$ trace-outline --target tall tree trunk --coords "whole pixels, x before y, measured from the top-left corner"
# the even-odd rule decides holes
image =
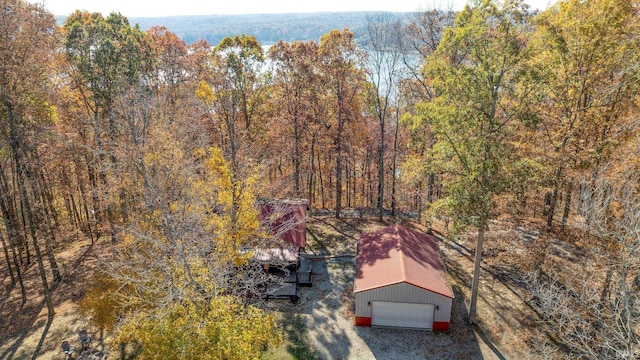
[[[551,228],[553,224],[553,219],[556,205],[559,192],[559,189],[562,177],[563,171],[563,165],[561,164],[557,169],[554,181],[554,189],[550,201],[549,208],[547,216],[547,227]]]
[[[384,182],[384,169],[385,135],[385,121],[384,116],[380,116],[380,130],[381,132],[380,137],[380,141],[378,155],[378,189],[377,204],[379,219],[382,223],[383,218],[383,214]]]
[[[26,289],[25,288],[21,270],[20,265],[18,261],[18,257],[17,253],[13,244],[11,244],[11,239],[10,241],[11,251],[13,256],[14,266],[15,266],[18,279],[20,285],[21,293],[21,300],[22,298],[21,306],[25,305],[27,301]]]
[[[99,185],[97,180],[96,169],[93,159],[87,159],[87,174],[89,182],[89,186],[91,193],[92,203],[91,209],[93,214],[93,218],[97,224],[103,222],[102,209],[101,211],[102,206],[98,192]],[[81,177],[79,172],[77,176],[79,182],[81,181]],[[87,203],[85,199],[85,206]],[[89,208],[87,205],[87,211]]]
[[[66,212],[68,221],[71,226],[77,229],[78,228],[78,224],[75,218],[74,219],[74,214],[72,210],[71,205],[69,198],[69,196],[64,196],[63,198]]]
[[[397,160],[398,136],[399,132],[398,115],[398,111],[396,108],[396,123],[394,135],[394,140],[392,160],[392,175],[391,204],[391,216],[394,217],[396,216],[396,182]]]
[[[419,179],[417,186],[417,193],[415,199],[416,199],[418,215],[418,223],[422,223],[422,214],[423,210],[422,206],[423,204],[422,197],[423,185],[423,181]]]
[[[36,211],[35,216],[34,213],[29,214],[29,224],[30,228],[37,227],[42,228],[44,234],[45,250],[53,275],[53,283],[59,283],[62,279],[51,243],[51,242],[55,235],[52,230],[50,222],[50,218],[46,211],[46,207],[42,200],[44,198],[36,177],[28,166],[23,166],[22,170],[28,180],[35,203],[31,211]],[[18,164],[18,160],[16,157],[16,164]]]
[[[79,231],[84,231],[85,229],[80,216],[75,199],[72,192],[70,190],[67,197],[67,201],[69,204],[70,218],[71,218],[75,228],[81,230]]]
[[[352,168],[352,182],[353,180],[352,189],[352,198],[355,205],[353,206],[358,207],[357,185],[357,167],[356,162],[354,157],[354,160]]]
[[[18,246],[20,263],[21,264],[26,261],[28,266],[31,262],[31,257],[27,240],[17,214],[16,203],[21,200],[15,198],[17,195],[15,191],[10,191],[15,195],[9,196],[10,193],[8,183],[5,174],[5,172],[0,169],[0,182],[1,192],[6,195],[0,198],[0,209],[2,210],[4,223],[8,233],[10,241],[12,241]],[[23,261],[23,253],[25,257]]]
[[[573,186],[572,182],[569,182],[566,187],[566,190],[565,203],[562,221],[561,226],[561,231],[564,232],[567,224],[570,211],[572,194]]]
[[[482,253],[484,237],[484,230],[485,232],[484,224],[478,227],[478,233],[476,249],[475,251],[474,268],[472,284],[471,293],[471,298],[469,312],[469,324],[476,324],[476,310],[478,290],[480,273],[481,269]]]
[[[301,195],[300,188],[300,183],[301,161],[300,146],[299,131],[300,131],[297,119],[294,122],[294,153],[295,151],[293,162],[294,160],[294,179],[295,193],[297,197]]]
[[[338,127],[336,136],[335,140],[336,162],[336,188],[335,217],[338,218],[340,217],[340,212],[342,205],[342,186],[343,182],[342,173],[342,144],[343,128],[346,120],[345,118],[345,114],[343,114],[344,104],[344,100],[341,95],[338,95],[338,100],[337,117]]]
[[[102,189],[106,191],[108,188],[106,161],[106,151],[103,144],[102,136],[100,130],[100,123],[101,119],[98,111],[96,111],[94,115],[94,135],[98,151],[99,165],[99,175]],[[116,243],[116,235],[115,231],[113,202],[108,200],[106,207],[106,216],[109,226],[112,243]],[[108,115],[109,130],[110,138],[113,138],[115,131],[113,117]],[[235,155],[237,149],[233,146],[236,140],[232,140],[232,163],[234,171],[238,170]],[[116,162],[112,154],[110,158],[112,163]]]
[[[51,181],[47,180],[45,176],[44,171],[40,171],[38,178],[38,183],[43,204],[43,208],[49,218],[53,221],[54,225],[54,232],[57,232],[60,226],[59,223],[59,217],[57,211],[53,205],[54,199],[50,186],[47,186],[47,184],[51,184]]]
[[[374,202],[373,197],[373,185],[372,172],[371,155],[370,157],[371,152],[367,151],[368,154],[367,159],[367,176],[368,180],[367,182],[368,186],[367,193],[368,193],[367,200],[368,207],[373,207]]]
[[[7,265],[8,271],[10,275],[11,283],[11,288],[15,287],[16,283],[16,278],[14,274],[13,265],[12,267],[11,262],[9,254],[9,249],[4,237],[0,231],[0,241],[2,244],[4,252]]]
[[[315,148],[317,137],[316,133],[314,134],[311,145],[310,158],[309,156],[310,164],[310,168],[308,184],[308,196],[310,204],[314,204],[315,200],[314,192],[315,186],[314,182],[315,166]]]
[[[15,117],[12,110],[12,104],[5,102],[5,106],[7,110],[9,122],[10,132],[11,146],[15,161],[19,188],[22,195],[24,210],[29,221],[29,227],[33,243],[34,250],[36,257],[42,282],[44,297],[47,305],[49,318],[52,318],[55,314],[54,308],[44,266],[37,238],[32,211],[23,177],[23,172],[18,141],[18,136],[16,132]]]
[[[335,211],[335,217],[340,219],[340,212],[342,205],[341,201],[342,199],[342,167],[341,144],[341,140],[336,140],[336,179],[335,184],[336,188]]]
[[[9,236],[9,244],[13,258],[14,265],[21,290],[22,300],[22,305],[23,307],[27,300],[26,293],[22,276],[21,266],[23,263],[22,256],[18,256],[18,251],[16,251],[16,247],[20,248],[25,240],[21,238],[11,222],[7,210],[7,206],[4,197],[0,197],[0,208],[4,224]],[[3,174],[0,168],[0,176]]]
[[[435,174],[433,173],[429,173],[428,177],[428,181],[427,188],[428,186],[427,193],[427,200],[429,203],[433,203],[434,199],[435,189]]]
[[[344,173],[346,176],[346,195],[347,207],[351,207],[350,177],[349,164],[349,160],[347,157],[346,162],[344,168]]]
[[[326,209],[325,198],[324,184],[322,174],[322,164],[321,159],[320,152],[318,152],[318,172],[320,188],[321,196],[322,209]]]
[[[82,200],[82,206],[86,221],[86,228],[88,232],[91,239],[92,245],[94,242],[94,236],[92,226],[92,222],[95,220],[91,218],[89,208],[88,199],[87,199],[85,186],[81,172],[79,171],[80,167],[76,161],[76,177],[78,189]],[[92,177],[88,175],[90,179]]]

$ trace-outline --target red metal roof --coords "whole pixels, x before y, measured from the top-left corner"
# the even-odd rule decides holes
[[[355,292],[360,292],[404,282],[450,298],[454,297],[453,292],[444,279],[445,269],[440,254],[436,238],[430,235],[397,224],[361,235],[358,241],[355,288]]]
[[[304,248],[306,244],[306,210],[309,202],[305,199],[279,199],[265,202],[261,210],[260,218],[270,227],[271,235],[277,235],[286,242],[293,244],[299,248]]]

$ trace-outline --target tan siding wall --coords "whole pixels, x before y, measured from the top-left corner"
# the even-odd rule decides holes
[[[435,312],[434,322],[450,322],[450,318],[452,303],[452,299],[406,283],[391,285],[384,287],[361,292],[355,294],[356,300],[355,308],[357,317],[371,317],[371,307],[368,302],[375,301],[404,302],[406,303],[433,304],[440,306]]]

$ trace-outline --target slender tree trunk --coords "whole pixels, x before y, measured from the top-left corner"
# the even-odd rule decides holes
[[[350,179],[349,163],[349,159],[347,157],[346,162],[344,168],[344,173],[346,177],[346,197],[347,207],[351,207]]]
[[[571,182],[567,184],[566,191],[565,203],[562,221],[561,226],[561,231],[564,232],[567,224],[570,211],[573,185]]]
[[[398,119],[398,111],[396,108],[396,123],[394,135],[394,140],[392,160],[392,177],[391,200],[391,216],[394,217],[396,216],[396,182],[397,160],[397,153],[399,128]]]
[[[322,209],[326,209],[325,198],[324,184],[322,174],[322,164],[321,159],[320,152],[318,152],[318,175],[320,188],[321,196]]]
[[[381,130],[380,139],[379,149],[378,156],[378,188],[377,205],[379,217],[379,221],[382,222],[384,209],[383,210],[384,186],[384,167],[385,137],[385,120],[383,116],[380,116],[380,132]]]
[[[367,197],[368,199],[367,204],[368,202],[368,207],[372,207],[374,202],[373,199],[373,185],[372,172],[371,155],[370,157],[371,152],[368,151],[369,156],[367,158],[367,172],[368,182],[367,180],[368,186],[368,195]]]
[[[11,288],[15,287],[16,283],[16,278],[14,274],[13,265],[12,267],[11,262],[9,254],[9,249],[4,237],[2,233],[0,231],[0,241],[2,244],[4,252],[7,265],[8,271],[10,275],[11,283]]]
[[[553,219],[558,196],[559,193],[559,189],[562,177],[563,171],[563,165],[560,165],[556,171],[556,175],[554,181],[554,189],[550,201],[549,208],[547,216],[547,225],[550,229],[553,224]]]
[[[3,220],[9,237],[9,242],[18,247],[19,254],[20,264],[23,264],[23,259],[22,255],[25,250],[25,245],[24,247],[25,240],[21,235],[20,231],[16,230],[17,222],[16,220],[12,220],[12,214],[9,212],[14,210],[9,207],[8,200],[6,197],[0,197],[0,209],[2,213]],[[3,174],[0,169],[0,178]],[[13,214],[13,215],[15,219],[15,214]]]
[[[48,217],[53,220],[54,226],[53,228],[56,232],[59,228],[59,216],[57,211],[53,205],[54,199],[50,186],[46,186],[52,182],[48,181],[45,176],[44,171],[40,171],[38,176],[40,192],[43,204],[43,207]]]
[[[72,210],[71,205],[69,198],[69,196],[64,196],[63,198],[66,212],[69,223],[71,225],[75,228],[78,228],[78,223],[77,223]]]
[[[72,192],[70,191],[69,191],[68,195],[69,209],[70,207],[71,217],[75,225],[76,229],[80,229],[82,231],[86,230],[82,222],[81,216],[80,216],[76,202]]]
[[[9,235],[10,242],[12,241],[18,245],[20,264],[24,264],[25,260],[28,266],[30,264],[31,258],[27,239],[22,230],[22,228],[17,214],[16,205],[19,199],[16,199],[15,191],[13,196],[6,196],[0,197],[0,209],[2,210],[5,227]],[[0,170],[0,180],[1,192],[4,194],[9,194],[9,186],[4,171]],[[25,255],[25,259],[23,261],[23,254]]]
[[[32,213],[29,214],[29,222],[30,228],[37,226],[43,228],[45,246],[45,250],[53,275],[53,283],[59,283],[62,279],[57,263],[53,249],[51,245],[51,241],[55,236],[51,228],[49,213],[47,214],[45,205],[42,201],[43,195],[36,178],[32,171],[29,167],[23,167],[22,170],[25,175],[30,186],[35,203],[34,208],[29,211],[36,210],[36,216]],[[16,163],[17,165],[19,160],[16,157]],[[24,200],[28,203],[28,198]]]
[[[295,190],[296,196],[300,196],[300,178],[301,166],[300,162],[301,156],[300,151],[300,146],[299,131],[300,131],[297,119],[294,122],[294,150],[295,152],[293,162],[294,160],[294,180]]]
[[[418,222],[422,224],[422,209],[423,211],[422,205],[423,201],[422,200],[423,182],[424,181],[420,180],[417,185],[417,193],[415,198],[417,203],[418,218]]]
[[[341,144],[341,140],[336,140],[336,179],[335,184],[336,188],[335,211],[335,217],[340,219],[340,212],[342,205],[341,201],[342,199],[342,167]]]
[[[93,220],[90,215],[89,206],[84,183],[82,175],[80,171],[78,170],[80,167],[76,161],[76,176],[78,189],[82,200],[82,206],[86,221],[85,225],[91,239],[92,245],[94,242],[94,236],[92,226],[92,222]]]
[[[100,117],[98,112],[96,111],[94,115],[94,128],[95,134],[94,134],[98,152],[99,164],[99,175],[102,189],[106,190],[108,186],[105,151],[100,130]],[[109,225],[112,243],[117,243],[115,228],[113,202],[109,200],[106,206],[106,217]],[[108,118],[110,136],[112,139],[115,133],[114,122],[110,115]],[[235,141],[232,141],[232,163],[234,170],[237,170],[235,155],[236,150],[233,146]],[[112,154],[111,156],[111,163],[115,161]]]
[[[484,224],[478,227],[478,232],[477,243],[475,253],[474,265],[474,269],[471,292],[471,299],[469,311],[469,324],[476,324],[476,310],[478,290],[480,273],[481,269],[482,253],[484,237]]]
[[[98,182],[97,180],[95,164],[91,160],[87,159],[87,174],[89,182],[89,187],[91,192],[92,204],[91,208],[93,215],[93,220],[97,223],[103,222],[103,213],[101,209],[102,205],[101,206],[100,198],[98,192]],[[85,199],[85,209],[90,210]],[[81,177],[78,173],[78,181],[81,182]],[[88,222],[90,217],[87,217]],[[90,164],[89,161],[93,163]],[[82,192],[83,185],[81,189]]]
[[[18,261],[18,256],[14,246],[12,245],[10,240],[11,252],[12,250],[13,259],[16,270],[17,276],[19,281],[21,292],[21,300],[22,298],[21,306],[24,306],[26,304],[27,300],[26,290],[24,284],[23,280],[22,273],[19,262]]]
[[[366,175],[366,159],[364,159],[362,163],[360,165],[360,185],[361,201],[361,205],[363,208],[367,206],[367,195],[365,189],[366,189],[365,185],[366,181],[365,173]]]
[[[2,218],[9,236],[9,245],[13,258],[14,265],[21,290],[22,300],[21,306],[24,306],[27,300],[26,293],[22,276],[21,266],[23,263],[22,256],[18,256],[18,251],[15,250],[17,246],[19,251],[23,241],[19,236],[10,220],[7,210],[7,206],[4,198],[0,196],[0,209],[2,213]],[[0,169],[0,175],[2,175],[2,171]]]
[[[429,203],[433,203],[434,199],[435,187],[435,174],[433,173],[429,173],[428,177],[427,190],[427,200]]]
[[[24,208],[29,221],[29,226],[33,243],[34,250],[36,257],[42,282],[43,290],[46,304],[47,304],[49,318],[52,318],[55,314],[54,308],[43,262],[39,247],[30,204],[23,178],[23,170],[21,165],[21,161],[18,141],[18,137],[16,133],[16,128],[12,105],[9,103],[5,102],[5,106],[7,110],[10,130],[11,145],[15,161],[18,181],[18,185],[21,191]]]
[[[310,168],[308,184],[308,196],[310,204],[314,204],[315,200],[314,192],[315,186],[314,182],[315,166],[315,148],[317,136],[318,135],[314,134],[311,145],[310,158],[309,156],[310,164]]]
[[[354,162],[352,168],[352,182],[353,180],[352,189],[352,197],[354,204],[356,208],[359,204],[358,205],[357,186],[357,167],[356,162],[354,157]]]

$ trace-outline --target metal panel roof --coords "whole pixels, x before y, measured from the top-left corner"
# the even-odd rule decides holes
[[[360,292],[404,282],[450,298],[454,297],[453,292],[444,279],[445,269],[440,254],[436,238],[430,235],[397,224],[361,235],[358,241],[355,288],[355,292]]]
[[[265,201],[260,213],[261,221],[267,225],[272,235],[277,235],[284,241],[295,245],[299,248],[304,248],[306,244],[306,212],[309,201],[306,199],[279,199],[273,200]]]
[[[254,250],[253,260],[264,263],[286,262],[290,262],[294,263],[298,261],[298,254],[297,250],[286,248],[280,248],[260,249],[260,248]]]

